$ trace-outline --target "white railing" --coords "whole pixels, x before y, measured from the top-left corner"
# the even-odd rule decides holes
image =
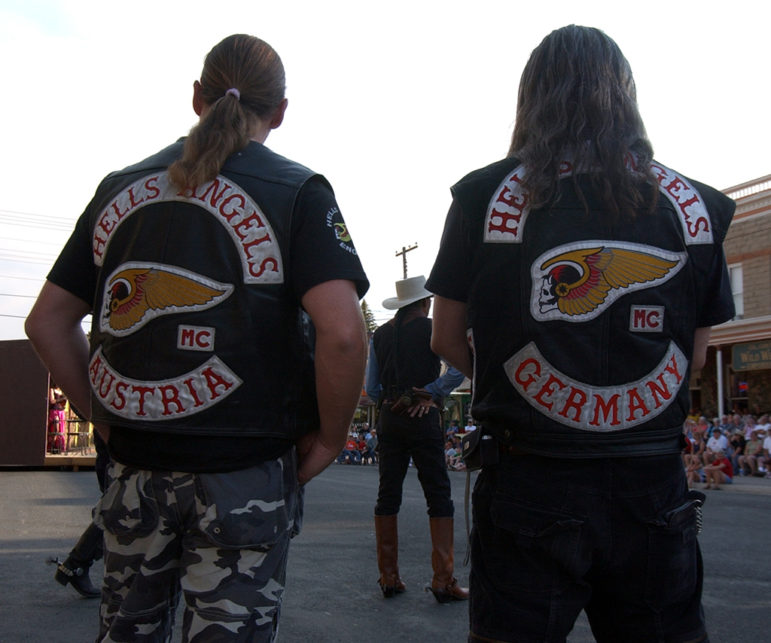
[[[731,191],[726,191],[725,194],[732,199],[736,200],[766,191],[771,190],[771,179],[768,179],[755,184],[740,186],[734,189],[728,189]]]

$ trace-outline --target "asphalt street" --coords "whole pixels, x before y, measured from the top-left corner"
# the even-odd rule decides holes
[[[408,642],[438,643],[466,641],[467,603],[440,605],[423,588],[431,578],[429,528],[423,496],[413,468],[408,473],[400,519],[400,567],[408,592],[389,600],[383,599],[378,587],[372,514],[377,485],[376,466],[333,465],[307,487],[304,531],[292,543],[279,640],[285,642],[355,642],[377,643],[396,640]],[[98,601],[80,598],[70,587],[62,587],[53,581],[54,566],[45,563],[50,556],[65,556],[89,521],[98,493],[94,472],[1,470],[0,475],[0,642],[13,643],[36,641],[63,643],[95,640]],[[752,643],[767,640],[771,626],[771,564],[768,553],[771,542],[771,480],[741,478],[720,492],[710,492],[704,510],[705,529],[700,539],[705,562],[704,604],[712,643]],[[468,569],[462,564],[465,551],[464,500],[465,473],[451,473],[456,512],[456,574],[463,585],[468,581]],[[582,616],[568,639],[570,643],[594,641],[587,623]],[[97,581],[101,570],[99,562],[92,568],[92,578]]]

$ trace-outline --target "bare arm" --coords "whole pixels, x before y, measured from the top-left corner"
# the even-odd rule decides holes
[[[80,322],[90,311],[90,306],[78,297],[47,280],[25,322],[25,330],[37,353],[51,374],[56,383],[62,390],[71,403],[83,417],[90,419],[90,389],[88,379],[88,342]]]
[[[431,345],[432,350],[465,375],[470,378],[472,377],[472,360],[466,335],[467,315],[467,307],[465,303],[454,300],[436,296],[434,303],[434,309]]]
[[[299,483],[304,484],[324,470],[339,454],[345,443],[352,418],[359,400],[363,384],[367,345],[365,327],[354,284],[346,280],[335,280],[320,284],[310,289],[302,298],[302,305],[312,319],[316,332],[315,362],[316,386],[320,418],[320,430],[303,438],[298,445],[300,460],[298,475]]]
[[[708,343],[711,332],[711,327],[704,327],[696,329],[694,337],[694,346],[692,364],[692,370],[699,370],[705,365]]]

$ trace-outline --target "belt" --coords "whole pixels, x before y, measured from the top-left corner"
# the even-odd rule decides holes
[[[502,455],[508,455],[512,456],[527,455],[530,453],[518,447],[511,445],[506,445],[499,442],[499,453]]]

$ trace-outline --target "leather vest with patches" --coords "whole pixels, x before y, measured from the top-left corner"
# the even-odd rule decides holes
[[[318,426],[311,348],[312,327],[289,288],[292,215],[300,188],[314,173],[256,143],[229,158],[217,179],[186,192],[170,185],[166,169],[182,153],[181,140],[138,164],[106,177],[88,209],[92,240],[92,256],[98,275],[91,335],[89,372],[94,421],[144,430],[189,434],[295,438]]]
[[[412,387],[422,388],[440,376],[441,364],[440,358],[431,351],[430,344],[432,323],[429,318],[419,316],[408,320],[399,327],[398,347],[395,342],[395,323],[387,323],[378,328],[373,335],[373,343],[379,369],[379,376],[384,398],[393,398]]]
[[[468,302],[469,336],[475,355],[472,415],[504,442],[531,452],[560,457],[592,457],[673,453],[681,451],[682,424],[689,409],[689,382],[694,333],[703,317],[703,303],[719,296],[708,289],[735,204],[716,190],[688,179],[655,162],[651,165],[660,185],[656,212],[623,222],[608,223],[585,175],[577,177],[590,208],[588,213],[576,194],[569,164],[565,164],[560,197],[553,207],[531,212],[520,184],[523,168],[515,159],[508,159],[471,173],[452,188],[463,211],[471,254],[471,294]]]

